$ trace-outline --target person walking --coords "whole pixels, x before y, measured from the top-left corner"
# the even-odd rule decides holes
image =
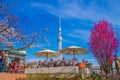
[[[118,64],[120,61],[120,60],[119,60],[117,55],[115,55],[114,58],[116,71],[117,71],[117,74],[119,74],[119,68],[120,68]]]
[[[2,62],[3,60],[2,55],[0,55],[0,72],[2,72]]]
[[[37,68],[41,68],[41,61],[39,61],[38,64]]]
[[[111,72],[113,75],[113,66],[112,65],[113,61],[111,57],[111,54],[108,58],[107,62],[108,64],[108,71],[109,75]]]
[[[86,64],[84,58],[81,63],[78,63],[79,73],[82,73],[83,75],[84,71],[85,67],[86,69]]]
[[[4,53],[3,56],[2,64],[3,68],[2,66],[2,72],[6,72],[7,61],[7,57]]]

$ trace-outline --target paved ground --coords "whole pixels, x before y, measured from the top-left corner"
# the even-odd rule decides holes
[[[26,74],[22,74],[16,73],[18,74],[12,73],[0,73],[0,80],[15,80],[21,78],[26,78],[28,76]]]

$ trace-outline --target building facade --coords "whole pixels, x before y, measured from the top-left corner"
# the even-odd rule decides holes
[[[0,55],[2,58],[5,57],[5,62],[7,62],[7,64],[12,63],[10,62],[14,61],[21,64],[26,64],[26,51],[24,50],[19,51],[11,50],[3,50],[5,51],[1,50],[0,51]]]

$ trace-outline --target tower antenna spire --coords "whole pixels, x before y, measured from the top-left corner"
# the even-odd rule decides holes
[[[59,17],[59,24],[58,37],[58,53],[62,48],[62,34],[61,21],[61,17]],[[62,53],[59,58],[61,61],[62,57]]]
[[[59,16],[59,28],[61,28],[61,16]]]

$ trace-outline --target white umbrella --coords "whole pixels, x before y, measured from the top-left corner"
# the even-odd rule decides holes
[[[39,51],[34,54],[37,56],[46,57],[47,59],[52,57],[56,57],[60,55],[56,52],[52,50],[46,49],[48,50],[45,50]]]
[[[76,54],[77,54],[77,55],[85,53],[88,53],[88,50],[85,49],[77,46],[68,46],[70,47],[60,50],[60,53],[71,55],[74,55],[74,59]]]

